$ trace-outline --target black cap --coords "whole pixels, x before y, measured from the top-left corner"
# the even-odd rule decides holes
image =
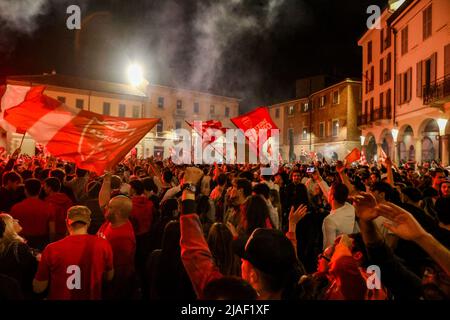
[[[241,239],[234,241],[233,248],[237,255],[251,263],[256,268],[261,271],[270,275],[279,275],[294,270],[298,265],[298,263],[294,248],[289,239],[288,240],[281,231],[272,229],[265,229],[259,228],[254,231],[246,243]]]

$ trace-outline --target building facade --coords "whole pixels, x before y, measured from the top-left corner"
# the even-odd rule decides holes
[[[311,152],[315,152],[320,160],[324,158],[328,161],[342,159],[355,147],[360,147],[360,131],[357,125],[358,112],[361,108],[361,82],[350,79],[347,79],[338,83],[316,92],[307,97],[277,104],[270,106],[272,119],[277,123],[283,123],[280,142],[283,159],[306,161]]]
[[[236,117],[239,112],[239,100],[231,98],[213,95],[206,93],[155,85],[148,85],[145,93],[132,86],[126,84],[92,80],[56,74],[43,74],[45,75],[22,76],[12,76],[7,78],[7,85],[31,86],[42,85],[46,86],[45,94],[62,102],[70,107],[83,109],[97,113],[113,116],[137,118],[161,118],[160,123],[155,126],[136,147],[138,156],[143,157],[155,156],[165,158],[170,156],[170,148],[176,138],[173,130],[179,128],[190,129],[185,121],[201,120],[205,121],[210,119],[221,120],[224,126],[231,127],[230,117]],[[12,152],[19,146],[22,136],[14,133],[2,132],[0,142],[8,151]],[[26,134],[22,147],[23,153],[34,154],[35,148],[34,140]]]
[[[450,130],[448,123],[450,103],[450,0],[406,0],[395,10],[386,10],[383,14],[386,23],[384,28],[380,30],[369,30],[360,41],[364,53],[363,64],[363,71],[373,67],[365,61],[369,48],[369,39],[373,40],[372,50],[379,51],[380,32],[389,33],[392,40],[390,51],[393,57],[392,76],[388,86],[377,86],[376,76],[380,72],[378,63],[381,59],[374,63],[375,87],[373,91],[368,93],[364,90],[364,103],[378,96],[389,87],[391,91],[392,119],[383,123],[379,122],[372,125],[361,123],[366,139],[366,145],[372,141],[383,146],[396,161],[415,161],[419,163],[436,159],[440,159],[446,167],[449,163],[449,147],[448,137]],[[361,115],[367,114],[363,103]]]

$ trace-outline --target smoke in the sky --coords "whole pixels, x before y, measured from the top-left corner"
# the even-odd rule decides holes
[[[207,5],[199,5],[196,19],[194,29],[196,33],[195,40],[196,47],[193,57],[190,82],[192,86],[197,87],[209,88],[214,86],[216,78],[221,76],[224,71],[224,55],[228,48],[234,41],[246,34],[250,34],[259,35],[267,31],[276,22],[278,11],[285,0],[269,0],[261,1],[258,7],[249,10],[248,5],[242,0],[219,0],[213,1]]]
[[[33,32],[36,28],[36,17],[47,12],[49,1],[47,0],[0,0],[0,24],[3,28],[7,28],[11,30],[27,33]]]

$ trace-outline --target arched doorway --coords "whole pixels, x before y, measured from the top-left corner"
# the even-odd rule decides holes
[[[421,152],[422,161],[431,161],[439,158],[439,143],[438,139],[439,133],[439,127],[435,119],[427,119],[422,125],[423,130],[421,131],[422,137],[422,154]]]
[[[402,131],[401,137],[398,139],[399,157],[400,161],[406,162],[409,161],[414,161],[415,159],[415,151],[413,138],[414,134],[413,130],[411,126],[407,125]]]
[[[369,163],[374,160],[374,156],[377,154],[377,147],[375,139],[373,136],[370,136],[368,142],[366,146],[366,150],[365,155],[366,153],[366,159]]]
[[[422,141],[422,162],[427,161],[431,161],[435,159],[435,150],[433,144],[433,143],[429,137],[424,137]]]

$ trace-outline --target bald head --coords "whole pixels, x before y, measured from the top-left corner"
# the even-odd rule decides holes
[[[123,195],[119,195],[111,199],[108,205],[108,211],[107,218],[110,222],[115,223],[119,223],[127,220],[128,219],[132,209],[132,203],[131,199]]]

